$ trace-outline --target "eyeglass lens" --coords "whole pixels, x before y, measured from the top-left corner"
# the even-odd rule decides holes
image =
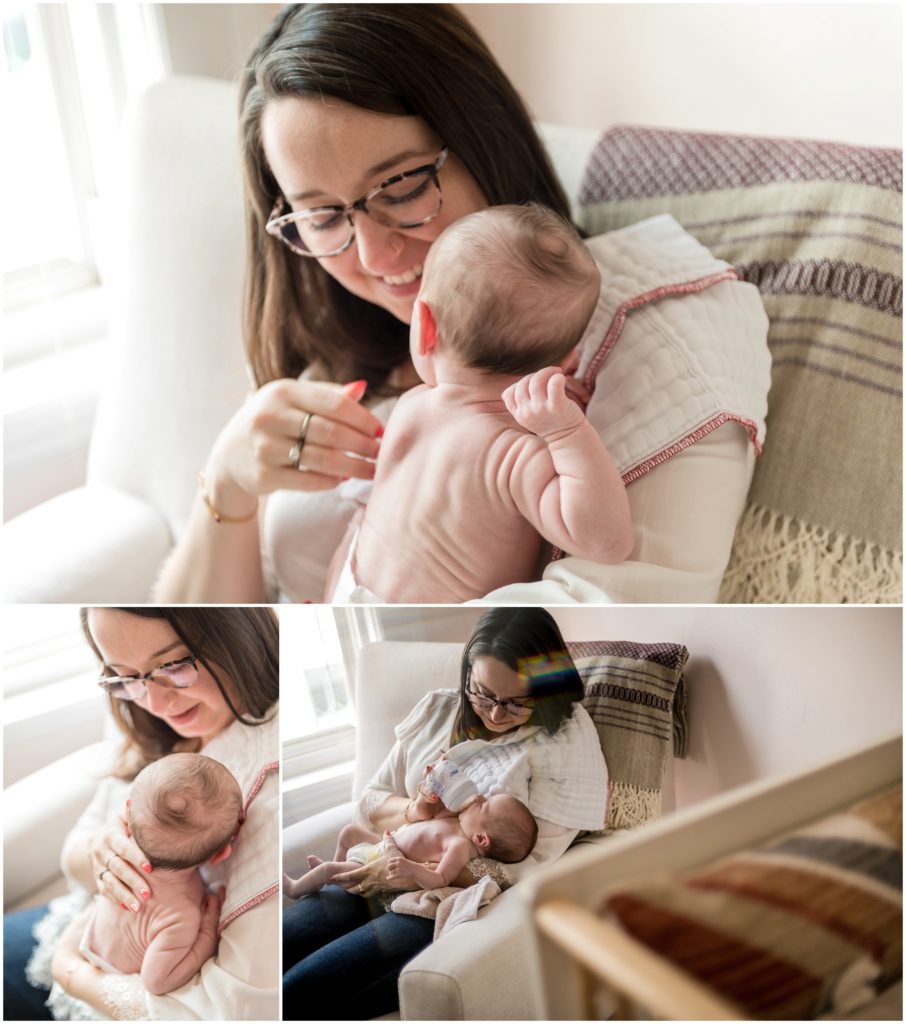
[[[198,674],[194,658],[180,660],[157,668],[146,676],[136,677],[102,677],[100,683],[113,697],[123,700],[138,700],[143,698],[147,691],[146,679],[151,679],[162,686],[179,689],[188,687],[197,682]]]
[[[486,710],[489,710],[496,706],[500,706],[507,712],[514,715],[519,714],[523,712],[532,710],[532,704],[521,704],[508,701],[502,701],[479,694],[471,690],[469,692],[469,699],[473,704]]]
[[[364,211],[385,226],[403,228],[414,227],[435,216],[440,209],[441,195],[433,174],[427,171],[406,177],[381,188],[368,197]],[[354,226],[348,213],[327,209],[303,213],[283,225],[280,229],[287,243],[308,253],[319,256],[334,254],[345,249],[353,236]]]

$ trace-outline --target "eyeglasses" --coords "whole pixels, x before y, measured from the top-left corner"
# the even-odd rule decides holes
[[[358,211],[365,213],[384,226],[399,229],[416,228],[435,219],[443,206],[438,174],[450,151],[445,146],[434,162],[393,176],[348,205],[320,207],[308,210],[282,213],[287,204],[282,194],[278,197],[265,228],[268,233],[282,242],[299,256],[320,258],[339,255],[352,245],[356,233],[352,213]]]
[[[505,713],[510,717],[521,715],[527,711],[532,711],[534,707],[534,702],[533,698],[501,700],[477,693],[469,685],[466,691],[466,697],[473,706],[485,710],[491,710],[496,706],[500,706]]]
[[[157,667],[150,672],[140,676],[101,676],[97,684],[113,697],[122,700],[134,701],[142,699],[147,693],[146,680],[152,680],[165,688],[183,689],[193,686],[198,681],[197,656],[191,655]]]

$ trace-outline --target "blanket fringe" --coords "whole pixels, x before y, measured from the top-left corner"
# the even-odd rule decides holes
[[[797,519],[758,505],[749,504],[736,531],[730,563],[722,581],[720,596],[721,602],[754,603],[902,603],[902,551],[889,550]]]
[[[657,789],[646,789],[619,782],[612,782],[607,826],[608,830],[633,828],[659,816],[661,812],[661,791]]]

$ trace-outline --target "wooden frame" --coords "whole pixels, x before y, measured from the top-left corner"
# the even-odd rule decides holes
[[[902,738],[898,736],[796,775],[754,782],[585,850],[518,886],[534,938],[535,961],[531,973],[537,980],[547,1020],[596,1019],[595,991],[602,986],[614,1000],[617,1016],[632,1019],[634,1006],[659,1019],[741,1019],[739,1010],[595,913],[610,890],[646,874],[691,868],[749,845],[762,842],[893,785],[902,778]]]

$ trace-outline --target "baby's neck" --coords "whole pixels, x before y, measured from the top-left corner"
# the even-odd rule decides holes
[[[185,868],[154,868],[149,876],[150,886],[155,896],[183,890],[194,884],[194,880],[199,871],[199,865]]]
[[[500,400],[503,391],[512,384],[521,379],[520,375],[489,372],[473,367],[465,367],[448,362],[437,365],[436,386],[453,395],[460,395],[468,401],[479,401]]]

